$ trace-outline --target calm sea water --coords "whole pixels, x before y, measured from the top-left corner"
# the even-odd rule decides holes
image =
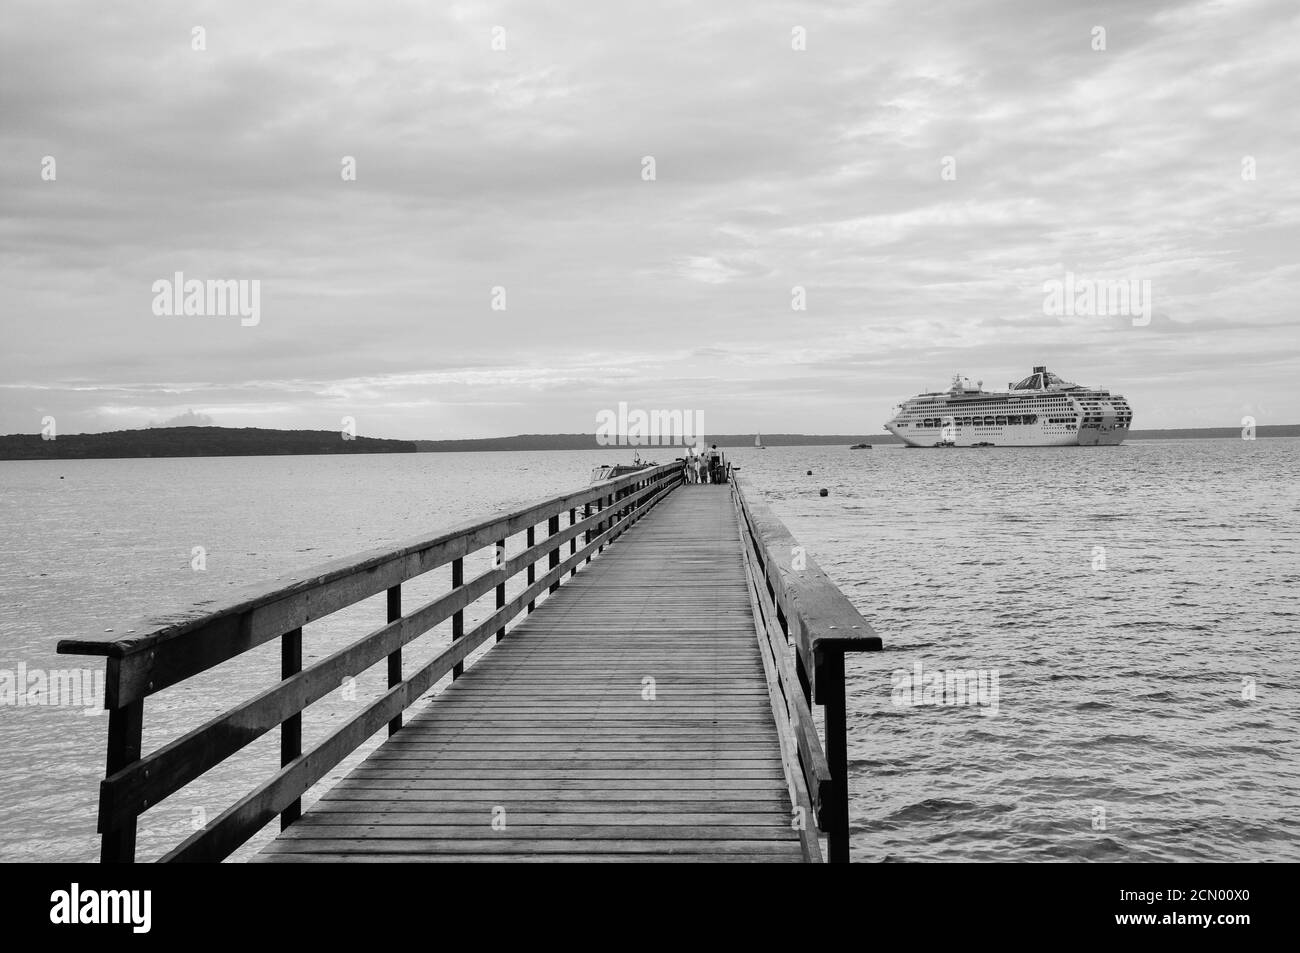
[[[730,455],[884,638],[885,652],[850,659],[849,720],[855,860],[1300,860],[1300,621],[1294,595],[1300,578],[1300,439],[1253,440],[1138,441],[1116,448],[1062,450],[854,451],[839,447],[739,449]],[[585,484],[590,465],[618,456],[601,452],[0,462],[0,670],[101,667],[101,663],[53,654],[59,637],[125,630],[145,614],[222,597],[229,589]],[[98,855],[93,815],[107,720],[72,707],[0,707],[0,860],[87,860]],[[274,643],[149,700],[145,749],[170,739],[270,684],[279,668]],[[141,818],[140,855],[156,857],[274,769],[278,755],[273,734]],[[998,675],[997,705],[895,705],[892,675],[920,665],[924,671],[981,670]],[[383,623],[382,597],[307,628],[305,659],[319,658]],[[308,710],[305,740],[321,738],[380,690],[383,674],[377,671]],[[446,588],[438,573],[405,593],[408,607]],[[408,651],[408,659],[428,658],[448,637],[440,631]],[[202,546],[205,569],[194,570],[194,547]]]

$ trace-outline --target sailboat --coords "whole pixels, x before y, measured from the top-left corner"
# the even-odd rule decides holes
[[[758,449],[767,449],[762,443],[760,434],[756,434],[754,447]]]

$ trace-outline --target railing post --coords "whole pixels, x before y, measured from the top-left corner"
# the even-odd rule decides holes
[[[584,546],[589,545],[592,537],[592,531],[589,526],[584,532]],[[583,513],[584,520],[588,518],[592,515],[591,510],[591,502],[584,504]],[[592,556],[590,552],[586,558],[586,562],[590,564]]]
[[[552,570],[558,566],[560,562],[560,555],[558,543],[549,550],[548,568]],[[548,536],[553,537],[559,533],[559,514],[550,517],[548,521]],[[559,587],[560,583],[558,579],[550,585],[549,592],[555,592]]]
[[[615,496],[611,491],[602,501],[602,512],[607,510],[612,511]],[[610,515],[602,521],[601,526],[602,533],[608,532],[612,527],[614,514],[610,511]],[[602,552],[607,542],[601,544],[598,551]]]
[[[569,526],[572,527],[576,522],[576,507],[569,510]],[[575,535],[570,541],[570,556],[576,554],[577,544],[577,538]],[[576,576],[577,568],[576,562],[570,571],[570,577]]]
[[[832,863],[848,863],[850,859],[849,842],[846,699],[844,650],[829,650],[824,653],[818,664],[818,695],[822,697],[826,735],[826,757],[832,780],[833,792],[827,810],[828,861]]]
[[[527,530],[526,543],[526,547],[531,550],[535,545],[535,526],[529,526]],[[529,563],[527,569],[527,583],[530,588],[535,582],[535,560]],[[531,614],[535,608],[535,600],[530,600],[528,604],[527,611]]]
[[[281,725],[281,767],[285,766],[301,755],[302,735],[302,712],[297,712],[284,720]],[[302,628],[300,627],[284,634],[281,638],[282,657],[281,672],[281,679],[289,678],[302,670]],[[281,831],[285,830],[301,816],[301,799],[296,799],[281,812]]]
[[[392,623],[402,617],[401,583],[387,589],[387,622]],[[402,682],[402,649],[399,647],[388,655],[388,688],[392,689]],[[391,738],[403,725],[403,714],[399,712],[388,724],[388,733]]]
[[[109,711],[109,718],[105,776],[108,777],[139,759],[141,753],[144,700],[140,699]],[[101,831],[101,863],[133,863],[136,843],[136,818],[133,817],[120,828]],[[106,669],[106,682],[116,685],[120,676],[118,659],[109,659]],[[111,698],[117,694],[116,689],[105,696]]]
[[[505,585],[504,581],[496,585],[496,608],[501,610],[505,605]],[[498,569],[504,569],[506,540],[502,539],[497,543],[497,547],[495,553],[499,562]],[[506,631],[504,623],[498,630],[496,636],[496,641],[500,642],[504,638]]]
[[[452,616],[452,641],[454,642],[464,636],[464,615],[463,610],[458,610]],[[464,582],[463,563],[463,557],[452,560],[452,586],[453,590],[462,586]],[[453,664],[453,680],[458,679],[463,673],[465,664],[461,661]]]

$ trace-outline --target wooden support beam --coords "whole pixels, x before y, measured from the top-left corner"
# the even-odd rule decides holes
[[[401,584],[387,589],[387,623],[393,623],[402,617],[402,607]],[[399,647],[387,657],[388,679],[388,685],[390,689],[402,681],[402,649]],[[402,716],[400,713],[389,722],[388,733],[391,738],[402,726]]]
[[[526,542],[527,548],[531,550],[536,545],[535,536],[535,526],[530,526],[527,530],[527,535]],[[535,581],[536,566],[535,562],[530,562],[527,569],[527,583],[530,588]],[[527,612],[531,614],[535,609],[535,600],[529,600],[527,608]]]
[[[496,545],[494,565],[499,566],[505,562],[506,540],[502,538]],[[505,606],[506,587],[504,580],[496,586],[496,608],[499,609]],[[497,630],[496,641],[501,641],[505,636],[507,627],[503,626]]]
[[[558,544],[550,550],[549,557],[548,568],[553,569],[560,564],[560,552]],[[548,521],[548,536],[553,537],[559,533],[559,514],[550,517]],[[560,583],[558,580],[550,586],[549,592],[554,593],[559,587]]]
[[[290,678],[302,670],[302,628],[296,628],[281,637],[281,680]],[[290,763],[302,754],[302,715],[300,712],[285,719],[281,726],[281,768]],[[301,799],[296,799],[281,812],[281,830],[285,830],[301,817]]]
[[[848,863],[850,859],[847,769],[847,738],[844,651],[826,652],[818,678],[825,681],[819,688],[823,690],[823,701],[826,742],[826,758],[832,781],[831,795],[824,809],[827,816],[828,860],[832,863]]]
[[[106,778],[138,760],[141,755],[144,700],[140,699],[110,711],[106,758]],[[101,863],[134,863],[137,819],[133,816],[115,828],[107,829],[101,828]],[[116,675],[114,660],[110,660],[107,680],[112,681]]]
[[[576,508],[571,508],[569,512],[569,526],[575,525],[577,521],[576,514]],[[570,556],[577,552],[577,537],[570,539]],[[570,573],[570,578],[576,575],[577,569],[576,564]]]
[[[464,577],[463,558],[457,558],[452,563],[452,589],[458,588],[464,585]],[[458,610],[453,614],[452,641],[454,642],[464,636],[464,610]],[[464,670],[463,660],[454,665],[452,673],[453,680],[460,678]]]

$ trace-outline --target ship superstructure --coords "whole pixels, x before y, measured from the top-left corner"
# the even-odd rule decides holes
[[[1126,398],[1102,388],[1090,388],[1065,381],[1044,366],[1035,366],[1032,373],[1021,381],[1009,384],[1007,391],[987,391],[958,373],[947,391],[922,393],[899,404],[886,428],[912,447],[952,446],[1072,446],[1119,445],[1128,433],[1133,415]]]

